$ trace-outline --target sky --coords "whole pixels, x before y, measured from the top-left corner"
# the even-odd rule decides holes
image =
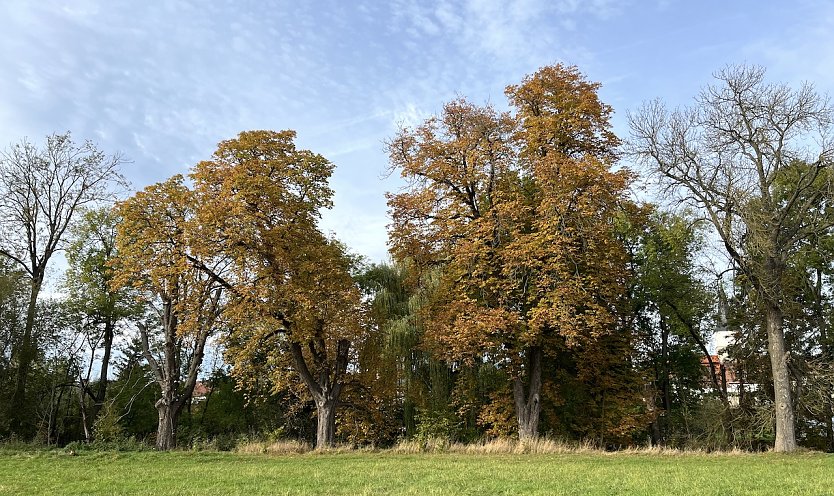
[[[257,1],[0,0],[0,148],[27,138],[40,144],[48,133],[71,131],[76,140],[91,139],[108,153],[122,153],[129,161],[122,170],[135,190],[165,179],[209,158],[217,143],[250,129],[296,130],[298,146],[321,154],[337,165],[331,181],[336,206],[323,214],[322,227],[374,262],[387,260],[385,191],[395,191],[402,185],[396,173],[389,176],[384,143],[403,125],[413,125],[438,112],[445,102],[462,95],[474,102],[506,107],[504,89],[540,67],[559,62],[576,66],[591,80],[601,82],[600,98],[614,107],[613,129],[621,138],[628,138],[627,112],[636,110],[644,101],[659,98],[671,106],[688,104],[716,70],[734,62],[765,65],[770,80],[795,84],[810,80],[823,94],[834,91],[834,1],[517,0]]]

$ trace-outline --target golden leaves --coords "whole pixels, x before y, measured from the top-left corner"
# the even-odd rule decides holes
[[[149,186],[117,205],[116,211],[121,219],[117,229],[116,239],[117,257],[113,260],[114,276],[111,283],[114,288],[132,286],[148,302],[159,300],[164,308],[169,306],[171,313],[167,321],[178,334],[208,333],[214,324],[220,302],[217,281],[195,265],[195,260],[202,255],[198,249],[195,214],[197,202],[193,192],[186,187],[182,176],[177,175],[166,181]],[[215,266],[209,255],[200,262],[208,267]]]
[[[142,289],[149,299],[158,297],[172,305],[182,333],[200,327],[206,320],[202,317],[215,289],[221,288],[229,293],[222,316],[236,331],[229,339],[230,359],[245,372],[257,363],[272,364],[274,371],[286,367],[285,354],[289,341],[304,343],[314,340],[323,344],[323,354],[335,347],[326,344],[361,336],[361,303],[358,290],[350,275],[350,261],[342,245],[325,237],[316,226],[320,208],[330,207],[332,192],[327,183],[334,165],[319,155],[295,148],[293,131],[248,131],[219,144],[211,160],[200,162],[192,172],[193,189],[187,187],[181,175],[146,188],[117,207],[122,220],[117,239],[119,254],[115,285],[129,285]],[[262,359],[253,359],[263,353],[265,345],[269,351]]]
[[[359,292],[350,274],[351,261],[340,243],[324,236],[318,228],[319,209],[331,206],[332,191],[327,184],[334,165],[321,156],[294,146],[295,132],[249,131],[219,144],[212,160],[199,163],[192,174],[200,204],[197,217],[206,234],[206,249],[224,255],[230,262],[233,272],[227,280],[235,293],[225,313],[236,328],[234,339],[228,342],[228,357],[242,375],[267,372],[276,385],[290,380],[285,372],[291,365],[289,348],[292,343],[300,344],[311,368],[333,364],[338,341],[350,342],[361,337],[362,309]],[[252,361],[257,355],[263,355],[263,361]]]
[[[613,111],[611,107],[599,101],[597,94],[600,84],[587,81],[576,67],[559,64],[541,68],[535,73],[524,78],[521,84],[508,86],[505,91],[510,102],[517,110],[519,125],[516,138],[523,143],[523,155],[530,157],[542,157],[551,152],[573,158],[590,155],[609,160],[616,158],[616,148],[620,142],[611,130],[610,118]]]
[[[399,169],[409,183],[405,191],[389,195],[391,249],[395,257],[415,259],[419,264],[444,266],[441,296],[432,304],[429,334],[446,356],[462,359],[482,354],[515,360],[523,350],[555,338],[572,343],[586,342],[613,329],[618,302],[624,295],[626,253],[614,231],[614,220],[628,203],[627,189],[632,177],[628,172],[610,170],[618,140],[610,130],[611,108],[597,100],[598,84],[587,82],[576,68],[557,65],[542,69],[506,90],[515,114],[499,114],[490,107],[478,107],[460,98],[444,106],[442,114],[413,129],[404,129],[388,144],[392,169]]]

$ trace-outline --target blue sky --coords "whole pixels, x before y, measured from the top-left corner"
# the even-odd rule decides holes
[[[324,215],[323,227],[372,260],[384,260],[387,221],[384,192],[398,188],[398,178],[382,179],[388,164],[383,143],[401,123],[412,124],[438,111],[444,102],[463,94],[475,102],[505,106],[503,88],[544,65],[559,62],[577,65],[590,79],[602,82],[601,98],[615,108],[615,131],[627,138],[626,112],[657,96],[674,105],[687,103],[721,66],[746,61],[767,66],[770,79],[793,83],[810,80],[824,93],[834,88],[834,2],[797,0],[793,2],[735,1],[484,0],[292,1],[53,1],[3,0],[0,9],[0,146],[28,137],[39,143],[46,134],[71,130],[77,139],[90,138],[108,152],[120,151],[131,161],[124,170],[136,189],[167,178],[210,156],[217,142],[248,129],[296,129],[300,146],[320,153],[335,163],[335,208]]]

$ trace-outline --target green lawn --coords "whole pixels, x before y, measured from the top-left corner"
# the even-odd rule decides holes
[[[144,452],[81,452],[76,457],[60,452],[17,453],[0,450],[0,495],[73,494],[216,494],[220,495],[293,494],[570,494],[671,494],[726,495],[770,494],[783,496],[789,494],[834,494],[834,456],[819,454],[776,455],[772,454],[715,455],[607,454],[507,455],[355,453],[285,455],[266,455],[208,452],[180,452],[166,453]]]

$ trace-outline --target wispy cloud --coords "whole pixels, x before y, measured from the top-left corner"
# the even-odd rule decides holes
[[[661,96],[691,85],[694,73],[706,78],[726,58],[741,53],[774,66],[773,74],[796,72],[819,81],[834,81],[830,3],[803,0],[784,8],[777,3],[751,11],[743,5],[730,4],[719,12],[683,1],[625,2],[610,0],[377,0],[299,2],[288,0],[217,2],[186,0],[139,3],[126,0],[39,0],[7,0],[0,3],[3,34],[0,38],[0,140],[8,143],[27,135],[34,140],[54,131],[72,130],[78,138],[95,138],[106,151],[121,151],[134,161],[127,173],[138,187],[183,171],[212,152],[217,142],[246,129],[297,129],[298,143],[328,157],[338,165],[333,180],[337,205],[324,222],[350,245],[377,260],[385,258],[385,190],[397,189],[397,179],[378,180],[388,165],[383,143],[401,125],[414,125],[440,110],[443,103],[459,95],[502,106],[504,87],[545,64],[560,61],[577,64],[593,78],[605,81],[604,94],[621,111],[648,96]],[[736,18],[755,15],[749,26]]]

